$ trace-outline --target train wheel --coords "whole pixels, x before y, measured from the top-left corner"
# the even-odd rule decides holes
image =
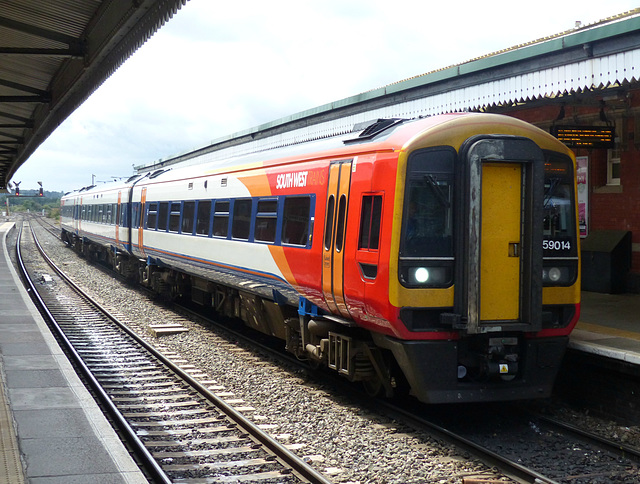
[[[362,385],[365,392],[368,396],[373,397],[380,397],[384,395],[384,386],[381,380],[377,377],[372,377],[374,378],[363,380]]]

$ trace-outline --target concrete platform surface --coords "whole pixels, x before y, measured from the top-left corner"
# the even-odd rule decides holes
[[[7,232],[14,224],[0,224],[0,238],[2,245],[0,252],[0,430],[0,483],[19,484],[25,482],[33,484],[140,484],[148,482],[135,463],[91,396],[78,377],[29,298],[11,264],[5,241]]]

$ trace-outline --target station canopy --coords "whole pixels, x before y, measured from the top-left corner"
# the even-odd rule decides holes
[[[0,0],[0,192],[6,191],[8,182],[16,171],[54,130],[138,48],[185,4],[187,0],[45,0]]]

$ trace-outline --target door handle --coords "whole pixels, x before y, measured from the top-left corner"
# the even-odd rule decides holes
[[[510,242],[509,245],[509,257],[519,257],[520,255],[520,243],[518,242]]]

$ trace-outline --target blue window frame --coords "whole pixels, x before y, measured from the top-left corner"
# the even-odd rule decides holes
[[[146,229],[179,233],[186,235],[221,238],[258,243],[310,248],[312,241],[315,201],[315,195],[296,195],[290,196],[212,200],[194,200],[166,202],[148,201],[146,205]],[[141,203],[133,203],[131,207],[132,228],[137,228]],[[103,216],[102,210],[108,210],[107,206],[95,205],[95,218],[101,220]],[[126,220],[127,204],[122,204],[122,221]],[[90,217],[90,212],[88,208],[86,217]]]
[[[227,238],[229,233],[229,226],[230,200],[217,200],[215,203],[215,210],[213,216],[213,236]]]

